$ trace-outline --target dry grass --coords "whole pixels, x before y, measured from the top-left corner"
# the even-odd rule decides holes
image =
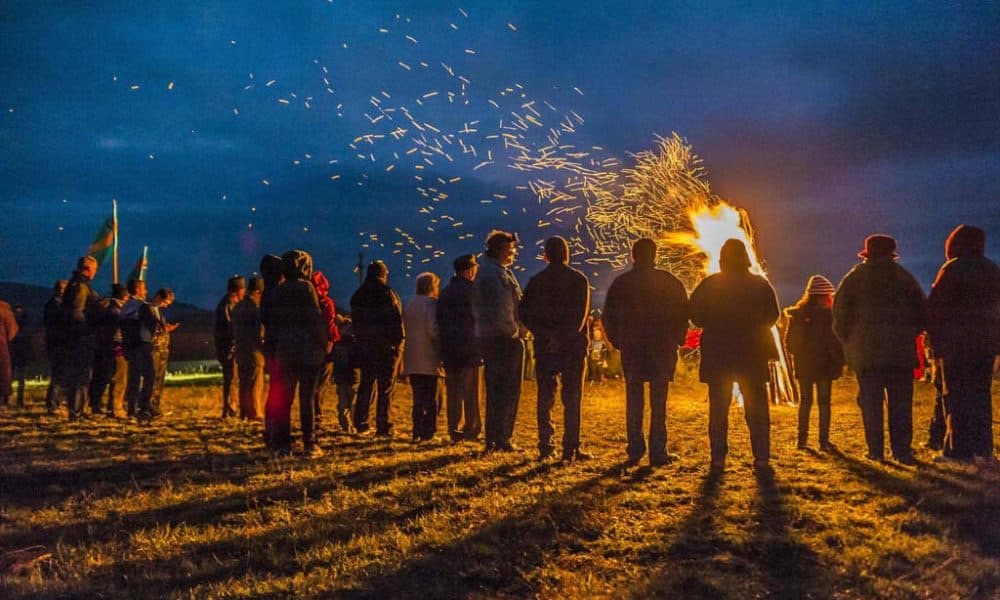
[[[9,558],[0,583],[2,597],[227,597],[272,596],[469,597],[499,596],[586,597],[995,597],[1000,586],[1000,473],[933,463],[923,450],[917,468],[866,463],[852,381],[835,386],[833,440],[842,451],[828,456],[794,450],[795,409],[772,408],[773,477],[755,477],[749,465],[748,440],[739,409],[732,409],[730,465],[720,477],[708,477],[705,390],[695,382],[674,384],[668,411],[671,450],[682,458],[669,468],[624,470],[624,392],[619,382],[590,387],[584,403],[584,443],[597,460],[568,466],[536,462],[534,452],[481,457],[479,445],[412,445],[403,437],[389,443],[330,434],[323,459],[273,458],[263,451],[257,427],[219,421],[216,387],[169,387],[164,402],[170,413],[159,427],[150,429],[104,419],[77,424],[45,416],[37,401],[26,411],[0,412],[0,555]],[[534,386],[526,384],[515,441],[528,450],[534,448]],[[915,410],[916,442],[922,442],[933,391],[919,383]],[[408,434],[409,389],[400,385],[392,412],[398,430]],[[26,557],[51,552],[51,557],[10,567],[11,551],[36,546]]]

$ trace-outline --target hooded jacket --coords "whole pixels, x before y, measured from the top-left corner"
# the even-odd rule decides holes
[[[276,341],[277,356],[289,367],[321,366],[325,359],[328,336],[316,290],[311,282],[312,270],[312,257],[302,250],[293,250],[283,254],[282,259],[286,280],[277,287],[273,297],[271,325]]]
[[[962,225],[949,236],[946,246],[947,260],[938,272],[928,300],[928,333],[936,356],[947,361],[967,361],[1000,355],[1000,267],[984,255],[985,236],[980,229]]]
[[[801,381],[809,382],[833,380],[841,376],[845,360],[843,347],[833,331],[833,311],[828,307],[817,304],[806,304],[787,308],[785,313],[789,320],[785,336],[785,344],[788,351],[793,357],[795,376]]]
[[[923,292],[914,277],[891,257],[887,256],[868,260],[855,266],[842,280],[834,297],[834,331],[843,343],[848,364],[857,372],[875,369],[912,369],[917,367],[916,338],[925,326],[925,301]]]
[[[316,290],[319,303],[321,308],[328,337],[328,343],[334,344],[340,341],[341,337],[336,321],[336,310],[334,301],[329,296],[330,285],[328,280],[321,271],[314,271],[311,280]],[[328,355],[328,360],[332,360],[332,351]]]
[[[673,379],[677,360],[677,348],[684,343],[688,327],[688,296],[683,284],[669,272],[655,268],[655,263],[635,264],[631,270],[617,277],[612,283],[606,295],[602,320],[608,340],[622,352],[622,365],[627,378],[641,381],[668,381]]]
[[[357,357],[363,362],[398,356],[401,344],[405,336],[402,315],[402,305],[398,296],[390,287],[374,277],[368,277],[350,299],[351,317],[356,344]]]

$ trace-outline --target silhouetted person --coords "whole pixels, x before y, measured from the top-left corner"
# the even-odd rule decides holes
[[[292,250],[283,254],[285,281],[278,287],[273,299],[273,317],[270,322],[277,340],[277,355],[281,363],[282,385],[289,395],[280,418],[274,423],[273,440],[277,452],[286,453],[291,450],[291,434],[290,419],[291,403],[297,389],[304,456],[308,458],[318,457],[323,453],[317,442],[314,417],[316,389],[326,356],[328,335],[316,291],[311,281],[313,266],[311,254],[300,250]]]
[[[739,386],[744,402],[745,417],[749,430],[755,469],[767,468],[770,455],[769,426],[769,407],[766,386],[769,376],[768,361],[777,357],[777,349],[771,331],[780,314],[774,290],[764,277],[749,272],[751,264],[745,245],[739,240],[729,239],[722,246],[719,259],[720,272],[705,278],[692,292],[689,306],[692,323],[702,328],[700,380],[708,384],[710,405],[709,428],[712,468],[716,470],[723,468],[728,451],[728,419],[735,383]]]
[[[523,372],[524,346],[522,338],[528,333],[517,317],[517,307],[521,299],[521,289],[510,268],[516,258],[518,237],[514,234],[494,229],[487,237],[485,254],[480,264],[480,270],[473,284],[472,302],[478,348],[484,358],[486,394],[485,451],[513,452],[517,448],[511,443],[520,395]]]
[[[327,339],[325,359],[317,383],[315,398],[315,426],[317,431],[323,431],[323,411],[322,406],[325,395],[331,387],[333,371],[333,349],[340,339],[340,334],[337,323],[335,302],[329,295],[330,283],[323,273],[319,271],[314,271],[311,279],[314,286],[321,309],[324,326],[327,332]]]
[[[241,420],[264,421],[264,405],[263,400],[265,360],[263,350],[264,329],[260,313],[260,304],[264,289],[264,280],[259,277],[251,277],[248,282],[246,295],[234,308],[231,315],[235,349],[235,356],[238,369],[239,413]]]
[[[453,263],[455,274],[441,292],[437,305],[437,320],[440,338],[440,347],[445,377],[448,433],[453,442],[478,439],[482,428],[480,412],[481,392],[482,360],[477,346],[471,300],[472,289],[479,267],[474,254],[459,256]]]
[[[944,441],[944,456],[960,460],[977,458],[992,461],[993,449],[991,386],[994,367],[1000,355],[1000,267],[985,255],[985,232],[976,226],[960,225],[949,236],[946,243],[946,261],[939,271],[928,299],[928,329],[936,356],[942,369],[947,430]]]
[[[123,354],[120,318],[122,310],[129,297],[126,287],[120,284],[113,284],[111,296],[101,299],[97,305],[95,322],[96,346],[92,377],[89,392],[91,414],[104,414],[113,417],[124,412],[124,401],[127,382],[127,362]],[[109,390],[107,408],[101,407],[105,390]]]
[[[149,326],[151,333],[151,352],[153,376],[151,392],[144,407],[140,401],[139,412],[139,419],[150,422],[162,416],[161,401],[169,359],[170,343],[170,333],[177,328],[179,324],[167,322],[164,311],[174,302],[175,294],[168,288],[161,288],[150,302],[142,307],[146,316],[140,316],[140,320],[144,320]]]
[[[68,280],[61,279],[56,281],[53,287],[53,294],[46,302],[43,308],[44,347],[49,368],[50,379],[46,394],[46,409],[49,414],[54,414],[62,402],[62,388],[61,371],[66,352],[67,335],[65,323],[62,318],[62,301],[65,290],[69,283]]]
[[[130,297],[124,304],[119,318],[122,335],[124,355],[127,362],[127,377],[125,399],[127,417],[138,417],[140,398],[151,396],[154,376],[152,358],[152,326],[148,316],[145,324],[141,318],[149,314],[143,309],[146,304],[147,286],[144,280],[128,280],[127,287]]]
[[[341,431],[349,434],[356,433],[353,423],[354,406],[357,395],[359,376],[357,365],[355,341],[352,322],[349,316],[343,315],[337,315],[338,328],[341,338],[339,342],[333,346],[333,381],[335,385],[338,399],[337,406],[337,413],[338,421]]]
[[[841,282],[834,298],[834,330],[843,343],[848,364],[857,374],[859,389],[858,401],[861,407],[869,458],[880,462],[884,457],[883,407],[887,402],[891,450],[896,460],[904,464],[914,464],[912,449],[912,415],[913,369],[917,366],[916,339],[925,326],[924,295],[918,283],[909,272],[897,264],[896,242],[891,236],[876,234],[866,238],[864,250],[857,255],[864,261],[851,269]]]
[[[656,268],[656,245],[652,239],[639,239],[632,247],[633,268],[613,281],[607,293],[601,322],[610,342],[620,349],[626,386],[626,421],[628,462],[636,465],[647,451],[643,428],[645,386],[648,381],[650,403],[649,460],[653,466],[668,463],[671,458],[667,451],[666,407],[670,382],[675,374],[678,348],[684,341],[688,326],[688,297],[683,284],[669,272]]]
[[[10,305],[4,301],[0,301],[0,405],[6,406],[12,393],[12,366],[10,344],[19,331],[15,317]]]
[[[798,449],[807,449],[810,412],[815,396],[818,412],[820,449],[826,451],[834,449],[829,440],[831,416],[831,395],[832,381],[841,376],[845,362],[842,345],[833,330],[832,302],[835,289],[832,283],[822,275],[813,275],[809,280],[803,296],[796,305],[787,309],[788,325],[785,334],[785,346],[793,358],[794,372],[800,388],[800,402],[798,412]]]
[[[589,281],[585,275],[569,266],[569,246],[564,238],[557,236],[545,240],[544,253],[547,266],[529,280],[518,306],[519,319],[534,335],[536,363],[535,370],[538,389],[537,412],[539,458],[543,461],[554,453],[554,429],[551,418],[557,387],[561,386],[560,396],[563,407],[562,461],[587,460],[593,457],[580,449],[581,400],[585,364],[589,340],[587,325],[590,307]]]
[[[214,341],[216,356],[222,370],[222,418],[228,418],[238,415],[238,384],[236,374],[235,347],[232,326],[232,311],[246,294],[246,280],[239,275],[228,278],[226,294],[220,299],[215,309],[214,332]]]
[[[29,316],[27,311],[22,305],[15,305],[12,309],[18,329],[18,333],[10,343],[10,351],[13,382],[17,384],[16,401],[19,408],[24,406],[27,365],[32,361],[32,352],[29,334],[27,329]]]
[[[96,343],[94,324],[95,311],[99,297],[90,287],[90,283],[97,274],[98,264],[94,258],[87,256],[79,259],[77,266],[64,293],[62,304],[62,317],[66,328],[67,352],[62,377],[66,392],[69,414],[69,421],[73,421],[83,416],[83,409],[88,403],[88,394]]]
[[[265,361],[265,368],[268,375],[268,388],[265,402],[264,441],[269,450],[278,450],[273,438],[274,426],[285,419],[284,414],[290,414],[292,400],[289,390],[285,388],[281,361],[277,352],[277,339],[273,322],[273,300],[278,287],[285,281],[283,261],[280,257],[268,254],[262,257],[259,267],[261,275],[265,283],[264,291],[261,298],[260,315],[264,330],[263,350]]]
[[[440,411],[440,380],[444,375],[440,356],[438,326],[436,314],[440,280],[434,273],[425,272],[416,277],[416,295],[406,304],[403,314],[406,341],[403,352],[403,372],[408,378],[412,388],[413,404],[412,410],[413,442],[430,441],[435,437],[437,417]]]
[[[382,261],[373,261],[367,268],[365,280],[351,298],[351,318],[355,337],[358,362],[360,369],[360,382],[354,413],[354,427],[358,433],[363,434],[370,430],[369,419],[371,401],[376,394],[376,434],[385,437],[392,436],[389,410],[404,334],[401,302],[398,296],[388,285],[388,269]]]

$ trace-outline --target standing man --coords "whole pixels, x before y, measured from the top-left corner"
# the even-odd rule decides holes
[[[781,313],[774,290],[764,277],[749,272],[751,264],[745,245],[740,240],[728,239],[722,246],[719,260],[720,272],[706,277],[692,292],[689,305],[691,321],[702,329],[700,379],[708,384],[710,405],[709,432],[711,451],[711,468],[716,471],[723,468],[728,450],[728,418],[735,382],[743,398],[755,469],[768,469],[770,455],[769,408],[766,385],[769,376],[768,361],[777,358],[777,349],[771,330]]]
[[[150,340],[153,377],[151,391],[144,408],[140,403],[140,419],[150,422],[162,416],[161,403],[162,395],[169,358],[170,340],[170,333],[178,327],[178,323],[168,323],[163,312],[174,302],[175,294],[168,288],[160,288],[150,303],[144,305],[146,315],[139,317],[150,331]]]
[[[69,411],[69,420],[74,421],[82,417],[84,406],[88,404],[87,399],[96,344],[93,319],[99,297],[89,285],[97,273],[98,263],[93,257],[86,256],[79,259],[63,298],[62,309],[63,320],[67,329],[67,354],[63,371],[63,383],[65,387]]]
[[[589,342],[587,328],[590,305],[589,281],[580,271],[569,267],[569,245],[563,237],[557,236],[545,240],[544,256],[548,266],[529,280],[518,308],[519,320],[533,333],[536,349],[536,375],[538,390],[537,414],[539,460],[545,460],[554,453],[554,430],[551,418],[551,410],[554,405],[557,385],[561,382],[561,400],[563,405],[564,429],[562,444],[562,461],[588,460],[593,457],[580,449],[581,398],[585,363]]]
[[[883,404],[888,404],[890,444],[894,458],[902,464],[915,465],[912,450],[912,416],[913,370],[918,364],[915,341],[925,326],[925,301],[923,292],[914,277],[897,263],[896,241],[888,235],[876,234],[866,238],[864,248],[858,255],[863,262],[855,266],[842,280],[834,297],[834,331],[844,344],[848,364],[857,373],[859,395],[869,459],[881,462],[884,458]]]
[[[127,362],[127,371],[125,400],[127,417],[137,417],[140,397],[152,393],[153,374],[151,336],[148,328],[143,328],[140,318],[145,312],[144,307],[146,303],[147,290],[146,281],[133,279],[128,281],[127,288],[130,298],[123,306],[120,316],[120,328],[122,335],[124,355]]]
[[[280,257],[269,254],[262,257],[259,268],[264,284],[264,291],[261,298],[260,311],[261,321],[264,327],[263,351],[265,360],[265,368],[269,378],[264,410],[264,440],[268,449],[274,451],[279,450],[275,443],[273,434],[275,427],[282,423],[286,412],[290,414],[291,401],[288,390],[284,388],[281,362],[277,353],[277,343],[276,330],[273,324],[273,300],[278,288],[285,281],[283,262]]]
[[[289,400],[275,424],[273,439],[277,452],[284,454],[291,452],[291,428],[290,419],[291,403],[297,388],[304,457],[311,458],[322,456],[323,452],[317,442],[314,417],[316,389],[326,356],[328,336],[316,290],[311,280],[313,269],[312,256],[301,250],[291,250],[282,255],[286,280],[278,287],[273,299],[273,317],[271,321],[277,341],[277,355],[282,365],[282,387],[289,392]]]
[[[10,305],[4,301],[0,300],[0,405],[6,406],[12,393],[12,364],[10,348],[10,344],[18,333],[19,328]]]
[[[232,311],[232,325],[235,349],[235,357],[238,370],[240,418],[245,420],[262,421],[264,416],[263,397],[265,361],[263,351],[264,330],[260,315],[260,304],[265,282],[259,277],[250,277],[246,295]]]
[[[521,289],[509,267],[515,261],[518,239],[516,234],[494,229],[487,237],[485,254],[472,289],[472,303],[477,343],[485,364],[486,402],[486,451],[512,452],[518,450],[510,441],[514,429],[521,387],[524,352],[523,336],[527,333],[517,317],[517,308],[521,299]]]
[[[43,309],[43,322],[45,351],[49,367],[50,380],[46,395],[46,408],[49,415],[54,414],[60,405],[62,364],[66,353],[66,328],[62,318],[62,305],[63,295],[69,283],[67,279],[61,279],[56,281],[53,287],[53,294],[46,302]]]
[[[102,401],[105,390],[109,390],[108,404],[105,413],[110,417],[115,417],[117,413],[122,413],[123,409],[127,376],[127,365],[122,350],[122,335],[120,327],[120,316],[123,308],[129,297],[126,287],[117,283],[112,285],[112,296],[99,300],[95,327],[97,343],[96,347],[92,379],[89,391],[91,414],[102,414]]]
[[[445,378],[448,431],[452,442],[477,440],[482,428],[480,410],[482,359],[476,346],[475,325],[471,302],[472,288],[479,266],[474,255],[468,254],[459,257],[453,262],[455,274],[441,292],[437,307],[437,318],[440,340],[440,349],[445,372]]]
[[[610,342],[621,351],[626,386],[626,420],[628,465],[636,466],[646,452],[643,425],[645,386],[648,381],[650,402],[649,459],[651,466],[667,464],[672,459],[667,450],[666,410],[669,383],[675,374],[678,347],[684,343],[688,325],[688,297],[683,284],[669,272],[656,268],[656,245],[652,239],[645,238],[634,242],[632,249],[633,268],[615,279],[608,290],[602,317],[602,324]]]
[[[928,329],[936,356],[940,362],[946,394],[943,401],[947,417],[947,431],[944,437],[944,456],[951,459],[993,461],[993,449],[991,387],[994,366],[1000,353],[1000,268],[985,255],[985,232],[976,226],[960,225],[949,236],[946,243],[947,262],[940,269],[928,299]]]
[[[360,434],[365,434],[370,428],[369,422],[370,406],[373,396],[377,393],[376,412],[376,435],[387,438],[392,436],[389,408],[403,342],[405,336],[402,317],[402,304],[399,297],[388,285],[388,267],[381,261],[373,261],[367,268],[365,280],[350,300],[352,322],[360,371],[360,383],[354,411],[354,428]]]
[[[227,288],[226,295],[221,298],[215,310],[214,339],[217,360],[221,364],[223,378],[222,385],[222,419],[236,416],[238,412],[237,407],[238,390],[235,375],[236,366],[235,357],[235,347],[232,326],[232,310],[244,297],[246,293],[246,280],[240,276],[232,276],[227,282]]]

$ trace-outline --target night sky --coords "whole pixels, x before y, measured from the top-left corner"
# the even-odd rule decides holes
[[[429,269],[446,278],[455,254],[481,251],[484,234],[494,225],[521,233],[523,278],[540,269],[535,243],[549,234],[574,232],[571,221],[538,229],[546,210],[525,187],[530,177],[555,180],[565,175],[529,174],[509,169],[498,123],[537,109],[544,124],[528,136],[539,141],[572,110],[580,117],[566,143],[628,164],[628,153],[650,148],[656,134],[684,136],[703,160],[715,192],[750,212],[768,268],[784,305],[793,301],[812,272],[838,280],[853,263],[865,235],[880,231],[897,237],[902,261],[928,289],[943,256],[943,239],[957,223],[977,224],[988,231],[987,252],[996,259],[1000,226],[1000,12],[996,6],[961,7],[948,3],[845,2],[752,8],[740,3],[480,2],[243,2],[101,2],[98,9],[78,2],[6,2],[0,16],[0,280],[45,284],[68,275],[117,198],[119,204],[121,273],[125,274],[148,244],[150,287],[172,286],[181,301],[212,307],[231,273],[252,273],[262,253],[302,247],[331,278],[335,300],[344,304],[357,283],[352,271],[358,252],[389,262],[391,285],[410,296],[414,274]],[[452,133],[438,153],[412,141],[421,134],[429,145]],[[600,291],[611,282],[605,268],[592,281]],[[106,264],[97,286],[104,292],[110,281]],[[424,131],[417,131],[401,109],[404,105]]]

